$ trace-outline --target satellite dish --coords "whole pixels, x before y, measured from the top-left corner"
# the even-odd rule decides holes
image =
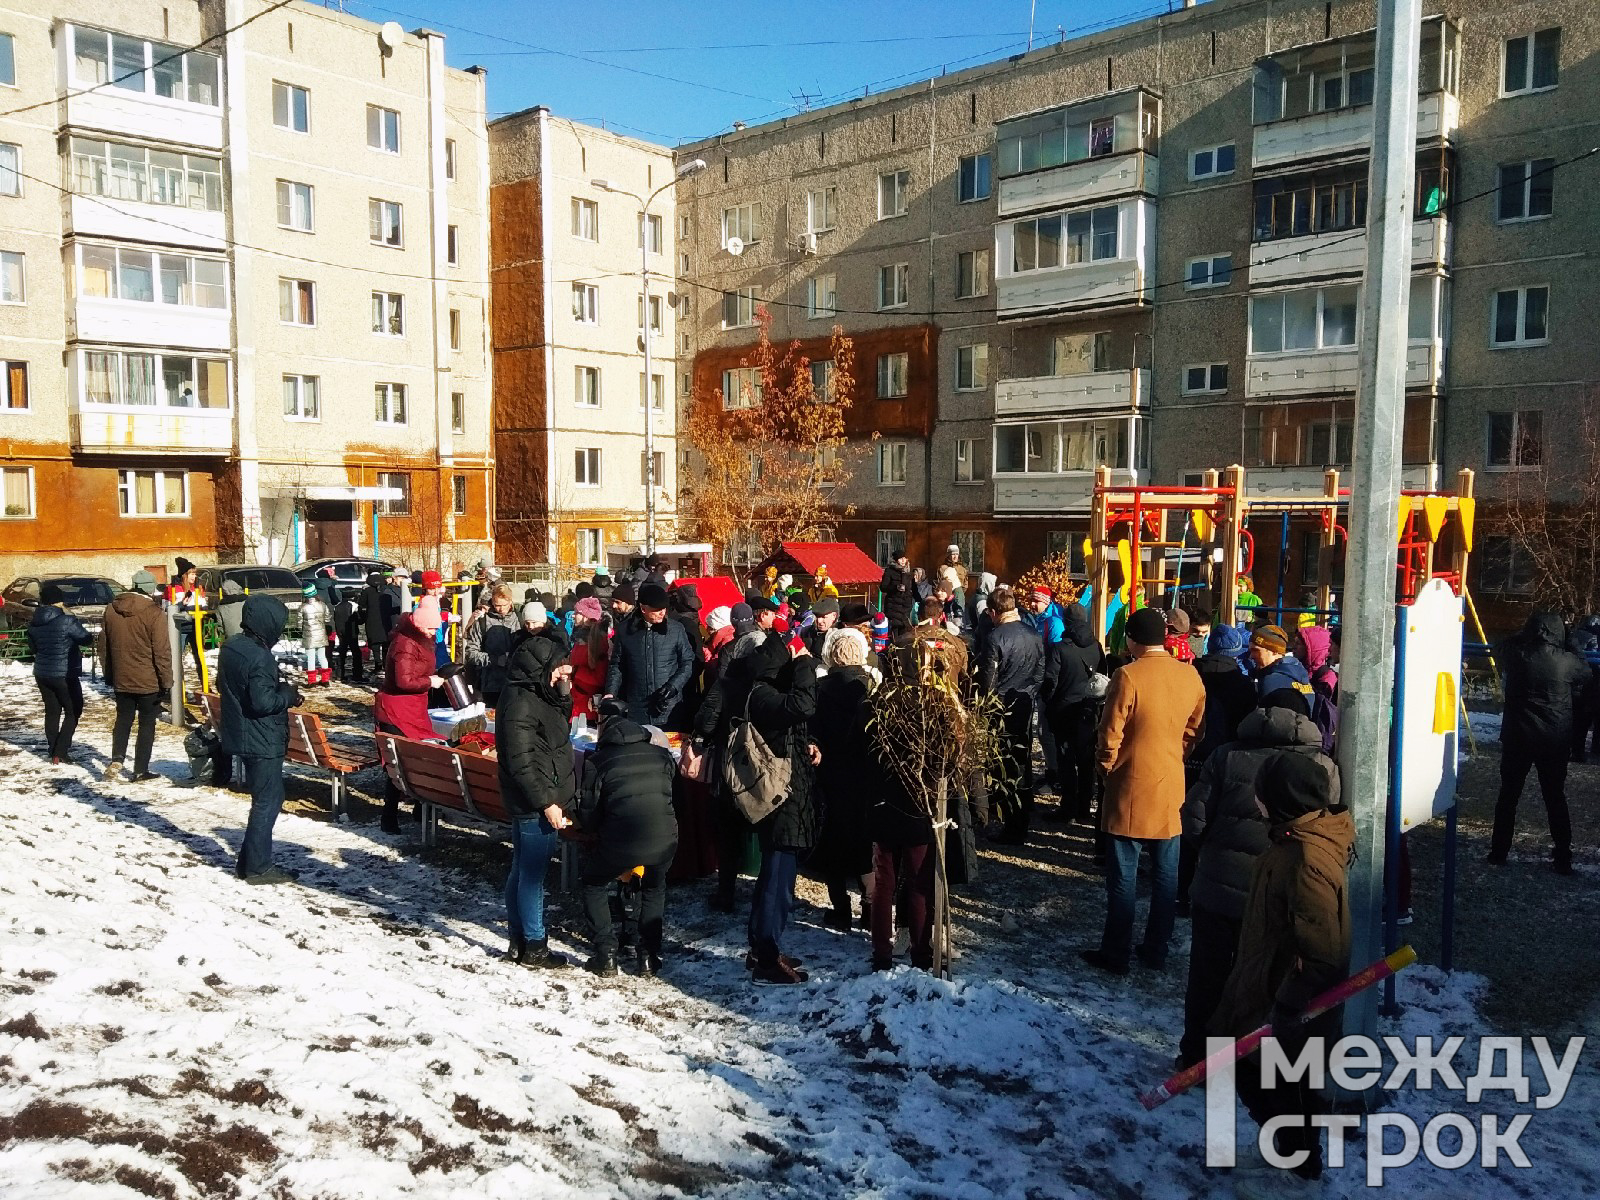
[[[735,237],[731,237],[727,239],[726,248],[730,255],[737,257],[742,255],[745,245],[742,239]]]
[[[403,27],[397,21],[389,21],[380,26],[378,33],[378,39],[381,46],[387,51],[392,51],[396,49],[404,35]]]

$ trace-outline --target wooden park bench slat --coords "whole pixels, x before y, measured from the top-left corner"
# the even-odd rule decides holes
[[[497,761],[443,745],[416,741],[386,733],[376,734],[380,757],[387,773],[408,797],[421,807],[423,814],[423,836],[425,844],[435,845],[439,807],[459,812],[496,825],[509,825],[511,821],[501,798]]]
[[[332,774],[332,810],[336,819],[346,824],[349,819],[347,810],[348,788],[346,776],[379,764],[376,753],[343,747],[335,748],[329,743],[320,715],[300,709],[290,709],[288,713],[288,744],[285,757],[287,761],[328,771]],[[213,729],[220,731],[221,717],[220,696],[215,693],[201,693],[201,699]]]

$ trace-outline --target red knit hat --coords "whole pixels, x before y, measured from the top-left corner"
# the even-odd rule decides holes
[[[424,589],[430,589],[442,586],[443,580],[442,576],[438,571],[430,570],[426,570],[421,573],[420,578],[421,583]]]

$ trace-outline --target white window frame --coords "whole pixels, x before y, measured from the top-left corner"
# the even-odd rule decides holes
[[[404,241],[403,204],[399,202],[369,197],[369,244],[387,248],[404,249]],[[386,232],[391,211],[394,218],[393,225],[395,233],[395,239],[391,241]],[[379,219],[379,236],[373,236],[373,218],[375,214]]]
[[[906,216],[909,211],[909,191],[911,176],[909,168],[879,174],[877,185],[877,219],[881,221]]]
[[[664,332],[665,297],[653,292],[649,295],[650,329],[652,336],[661,336]],[[637,328],[642,331],[644,327],[645,294],[636,292],[636,316]]]
[[[965,204],[981,202],[990,198],[993,194],[994,172],[994,163],[993,156],[987,152],[977,154],[960,156],[956,173],[958,194],[958,203]],[[969,163],[973,164],[972,175],[972,194],[967,194],[967,176]],[[980,160],[985,163],[981,191],[977,164]]]
[[[991,290],[991,250],[986,247],[958,252],[957,261],[955,294],[957,299],[969,299],[987,297]],[[969,260],[972,266],[967,271],[970,287],[963,291],[963,277],[964,263]]]
[[[101,300],[221,313],[229,312],[229,265],[227,259],[186,252],[147,248],[140,246],[80,242],[75,245],[73,254],[78,296]],[[185,264],[185,281],[189,287],[191,302],[199,297],[202,289],[220,298],[221,304],[169,303],[163,297],[163,260],[182,260]],[[112,255],[116,264],[112,279],[114,295],[93,298],[84,290],[87,282],[83,264],[85,252],[89,250]],[[150,300],[121,296],[123,257],[142,259],[138,266],[149,270],[151,281],[151,296]],[[204,282],[198,281],[196,268],[201,262],[221,270],[220,278]]]
[[[376,478],[378,487],[401,489],[403,496],[397,500],[374,501],[375,516],[405,517],[411,515],[411,477],[409,472],[378,472]]]
[[[69,183],[74,193],[142,204],[218,213],[224,210],[222,159],[216,155],[156,150],[107,136],[93,137],[74,135],[67,144]],[[180,160],[179,167],[156,164],[155,159],[159,154]]]
[[[1549,219],[1554,215],[1554,177],[1555,159],[1539,158],[1498,164],[1496,171],[1496,196],[1495,219],[1497,224],[1518,224]],[[1501,203],[1505,194],[1504,172],[1509,168],[1520,168],[1522,177],[1519,185],[1522,213],[1516,216],[1501,216]],[[1535,214],[1531,212],[1534,179],[1541,174],[1548,177],[1551,211]]]
[[[903,308],[909,305],[909,262],[880,265],[878,272],[877,299],[877,307],[879,311]]]
[[[399,111],[370,103],[366,105],[367,123],[367,147],[378,152],[396,155],[401,154],[401,123]],[[392,145],[389,137],[392,129]]]
[[[18,88],[15,65],[15,42],[14,35],[8,32],[0,32],[0,38],[7,43],[7,53],[6,57],[10,67],[10,78],[0,79],[0,87],[14,89]]]
[[[315,190],[313,185],[278,178],[276,184],[278,228],[299,232],[312,233],[315,229]],[[305,224],[295,224],[296,200],[302,189],[305,199],[304,210]],[[283,219],[286,212],[289,220]]]
[[[1560,26],[1551,26],[1502,40],[1500,57],[1500,97],[1505,98],[1553,91],[1559,86],[1560,68]],[[1556,82],[1536,86],[1533,81],[1535,42],[1539,34],[1556,33],[1557,43]],[[1513,89],[1508,87],[1508,67],[1510,62],[1511,46],[1515,42],[1523,42],[1523,64],[1524,86]]]
[[[726,329],[751,327],[756,324],[756,310],[759,303],[754,287],[723,292],[721,328]],[[729,299],[732,299],[732,320],[729,319],[730,311]]]
[[[405,336],[406,312],[405,295],[401,293],[373,291],[371,295],[373,322],[372,332],[374,336],[400,338]]]
[[[656,413],[664,413],[666,390],[664,374],[652,372],[650,377],[652,382],[653,402],[652,407]],[[644,409],[645,376],[642,370],[639,374],[639,405],[637,411],[642,413]]]
[[[457,147],[455,139],[447,137],[444,141],[445,161],[445,175],[447,180],[454,181],[457,175]]]
[[[986,548],[986,538],[984,530],[958,530],[952,530],[951,543],[958,546],[960,559],[967,568],[970,575],[981,575],[985,570]]]
[[[283,420],[299,423],[321,423],[320,376],[285,372],[282,377],[285,405]],[[308,416],[306,400],[308,393],[311,399],[311,411]],[[291,391],[293,395],[293,411],[288,410]]]
[[[451,399],[451,429],[453,435],[464,435],[466,431],[466,393],[458,391],[454,391],[450,393]]]
[[[599,239],[600,214],[598,201],[583,197],[573,196],[571,202],[571,236],[579,240],[598,243]]]
[[[909,392],[909,354],[903,351],[878,355],[877,363],[877,388],[876,395],[878,399],[905,399]],[[899,391],[893,390],[898,385]]]
[[[985,464],[980,448],[980,440],[976,438],[957,438],[954,444],[954,462],[953,483],[963,486],[981,484],[985,482],[983,469]]]
[[[1013,275],[1023,275],[1038,271],[1052,271],[1103,261],[1112,261],[1122,258],[1124,247],[1122,212],[1120,204],[1101,204],[1027,217],[1011,222]],[[1058,223],[1058,262],[1041,265],[1038,253],[1038,223],[1054,220]],[[1097,215],[1108,211],[1114,216],[1112,253],[1103,255],[1097,253],[1102,232],[1094,228]],[[1034,266],[1020,266],[1020,240],[1017,235],[1020,227],[1034,224]],[[1075,259],[1069,258],[1067,250],[1079,236],[1087,236],[1087,254]],[[1068,229],[1073,217],[1086,216],[1090,222],[1087,234],[1073,234]]]
[[[837,277],[836,273],[826,273],[807,279],[807,315],[809,319],[829,319],[837,315],[838,306]]]
[[[909,452],[909,443],[903,440],[881,440],[877,443],[876,464],[878,487],[901,487],[907,484]]]
[[[118,471],[119,515],[126,519],[181,519],[190,516],[191,493],[187,471],[173,471],[165,470],[147,471],[126,469]],[[162,511],[147,513],[137,512],[137,478],[140,474],[153,476],[153,485],[158,504],[162,505]],[[167,478],[175,475],[181,480],[182,496],[182,509],[177,512],[166,511],[165,504]]]
[[[34,469],[28,466],[16,467],[0,465],[0,520],[9,520],[16,521],[37,519],[37,499]],[[23,474],[26,480],[27,494],[26,512],[12,513],[4,506],[5,486],[5,476],[13,472]]]
[[[1186,290],[1192,291],[1226,287],[1231,283],[1232,268],[1231,253],[1197,256],[1186,261],[1185,267],[1184,285]],[[1195,278],[1195,267],[1203,263],[1205,267],[1205,277],[1197,282]],[[1219,269],[1226,273],[1226,277],[1218,280]]]
[[[818,234],[834,230],[837,226],[837,186],[830,186],[809,190],[806,196],[806,230],[808,234]]]
[[[310,98],[309,88],[279,80],[273,80],[272,86],[273,123],[276,128],[292,133],[303,135],[309,135],[311,131]],[[299,128],[295,123],[295,106],[293,102],[296,93],[304,96],[304,108],[305,128]],[[278,99],[281,88],[285,97],[285,107],[286,123],[280,123],[277,118]]]
[[[1490,296],[1490,327],[1489,344],[1491,349],[1510,349],[1545,346],[1550,344],[1551,290],[1549,283],[1539,283],[1510,288],[1497,289]],[[1495,338],[1498,325],[1499,303],[1500,296],[1514,293],[1517,297],[1516,339],[1498,342]],[[1542,337],[1531,338],[1527,336],[1527,315],[1529,292],[1541,291],[1545,294],[1544,317],[1545,330]]]
[[[1487,412],[1484,419],[1484,463],[1487,470],[1495,472],[1509,472],[1541,469],[1544,464],[1545,442],[1543,437],[1544,409],[1519,409],[1508,411],[1499,410]],[[1512,420],[1510,445],[1511,461],[1506,463],[1491,462],[1492,426],[1493,418],[1509,416]],[[1538,416],[1538,461],[1530,462],[1521,461],[1524,419],[1532,413]]]
[[[375,407],[375,423],[380,425],[395,426],[407,426],[409,417],[407,389],[405,384],[381,382],[374,385]]]
[[[23,176],[22,147],[16,143],[0,142],[0,152],[10,151],[11,164],[7,166],[0,166],[0,179],[9,178],[14,190],[0,190],[0,197],[19,198],[23,196]]]
[[[20,414],[32,411],[31,400],[31,377],[29,360],[17,359],[0,360],[0,417],[9,414]],[[25,393],[22,405],[13,405],[14,396],[11,391],[12,370],[21,367]]]
[[[447,321],[449,348],[454,352],[460,352],[462,341],[462,314],[460,309],[453,308],[448,310]]]
[[[574,452],[574,487],[599,489],[602,485],[602,460],[601,449],[597,447],[575,447]]]
[[[904,553],[907,543],[905,529],[875,529],[875,559],[879,566],[887,566],[896,556],[896,552]]]
[[[678,254],[677,262],[678,266],[678,275],[685,276],[690,272],[690,257],[687,251],[683,251]],[[685,297],[685,307],[687,310],[688,299],[687,294]]]
[[[652,255],[661,255],[664,249],[664,219],[658,214],[639,213],[638,218],[638,248],[645,249],[646,231],[650,231],[648,253]]]
[[[1237,148],[1235,142],[1230,141],[1209,146],[1198,147],[1191,151],[1189,157],[1189,180],[1196,181],[1219,178],[1233,175],[1237,168]],[[1233,154],[1233,165],[1225,169],[1217,167],[1218,156],[1225,150]],[[1203,170],[1199,167],[1201,155],[1209,155],[1210,167]]]
[[[17,294],[10,296],[0,293],[0,304],[20,306],[26,304],[27,290],[27,272],[26,253],[18,251],[0,251],[0,279],[3,279],[5,269],[14,265],[18,282]]]
[[[721,244],[724,249],[728,246],[730,238],[737,237],[747,246],[756,243],[759,234],[757,205],[752,203],[725,207],[722,212]]]
[[[221,415],[232,412],[232,385],[231,362],[215,352],[211,354],[140,349],[96,348],[77,349],[77,382],[78,402],[84,409],[100,412],[203,412]],[[203,363],[222,366],[223,405],[198,405],[199,395],[195,394],[196,405],[169,404],[166,384],[168,360],[189,363],[195,385],[199,384]],[[128,356],[149,359],[150,402],[144,403],[128,399],[125,392],[129,374]],[[104,357],[112,360],[111,366],[114,395],[108,400],[97,399],[90,394],[91,374],[90,357]]]
[[[575,367],[575,381],[574,402],[576,407],[591,409],[599,409],[602,405],[602,376],[600,367],[580,364]]]
[[[1229,378],[1229,364],[1224,362],[1186,364],[1183,368],[1180,383],[1181,395],[1218,395],[1227,393]],[[1196,388],[1191,386],[1190,372],[1197,370],[1205,371],[1204,386]],[[1221,372],[1221,383],[1218,387],[1217,374],[1219,368]]]
[[[1249,356],[1269,358],[1341,350],[1349,350],[1359,346],[1361,333],[1361,296],[1359,284],[1337,283],[1308,288],[1294,288],[1251,296],[1247,306],[1247,340]],[[1276,300],[1282,305],[1286,296],[1314,291],[1316,298],[1316,339],[1314,345],[1307,347],[1284,348],[1274,351],[1257,350],[1254,343],[1254,313],[1256,304]],[[1354,306],[1356,317],[1353,339],[1349,342],[1333,344],[1326,342],[1326,291],[1353,288],[1355,292]],[[1285,326],[1280,321],[1280,331]]]
[[[740,367],[724,370],[722,377],[722,405],[725,412],[759,407],[764,401],[764,384],[760,367]]]
[[[832,403],[837,399],[834,393],[836,370],[836,365],[834,359],[816,359],[809,364],[809,372],[814,403]]]
[[[573,318],[576,324],[599,325],[598,308],[598,285],[594,284],[576,282],[572,284],[573,306]]]
[[[956,358],[955,390],[959,392],[974,392],[988,390],[988,369],[989,345],[985,341],[956,347]]]
[[[654,454],[656,465],[654,476],[655,485],[658,489],[662,488],[666,477],[665,452],[657,449]],[[650,487],[650,481],[646,476],[646,451],[640,450],[640,487]]]
[[[280,324],[303,328],[315,327],[317,323],[317,301],[315,281],[289,277],[279,277]],[[309,320],[297,319],[300,308],[299,300],[302,293],[309,297]],[[285,303],[287,299],[289,316],[285,317]]]
[[[575,555],[580,566],[594,566],[603,563],[603,529],[596,527],[586,527],[575,530]]]

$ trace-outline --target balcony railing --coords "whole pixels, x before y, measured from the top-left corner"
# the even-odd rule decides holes
[[[1150,403],[1148,373],[1141,369],[999,380],[996,386],[995,413],[997,417],[1039,415],[1070,415],[1125,410]]]
[[[1262,467],[1254,466],[1247,469],[1251,493],[1282,497],[1319,496],[1325,494],[1325,467],[1318,466]],[[1408,490],[1431,490],[1438,486],[1439,467],[1436,463],[1403,465],[1401,469],[1401,488]]]
[[[165,244],[218,251],[227,249],[226,218],[223,212],[168,205],[141,203],[82,194],[63,196],[69,235]]]
[[[1158,188],[1158,158],[1141,150],[1109,157],[1096,158],[1000,180],[997,211],[1003,216],[1056,207],[1062,207],[1134,193],[1155,195]]]
[[[228,455],[234,444],[233,415],[230,409],[188,409],[159,406],[112,406],[80,404],[72,414],[71,431],[73,450],[83,453],[106,454]]]
[[[1057,474],[996,475],[994,481],[994,502],[996,515],[1076,512],[1087,513],[1092,505],[1096,475],[1092,470]],[[1148,471],[1112,470],[1112,483],[1117,486],[1137,486],[1148,481]]]
[[[1261,398],[1346,392],[1355,390],[1358,374],[1358,348],[1345,348],[1247,357],[1246,398]],[[1442,381],[1443,353],[1437,342],[1411,343],[1407,351],[1405,386],[1409,388],[1436,388]]]
[[[1257,126],[1254,132],[1252,162],[1257,169],[1295,162],[1310,161],[1365,150],[1370,147],[1373,129],[1373,110],[1370,104],[1304,115]],[[1445,92],[1436,92],[1419,97],[1417,135],[1418,142],[1449,139],[1459,126],[1459,102],[1455,96]]]
[[[1349,230],[1255,243],[1251,246],[1249,283],[1253,286],[1272,285],[1295,281],[1361,274],[1366,265],[1367,237],[1364,227]],[[1446,218],[1441,216],[1414,221],[1411,242],[1412,269],[1446,269],[1450,262],[1450,227]]]

